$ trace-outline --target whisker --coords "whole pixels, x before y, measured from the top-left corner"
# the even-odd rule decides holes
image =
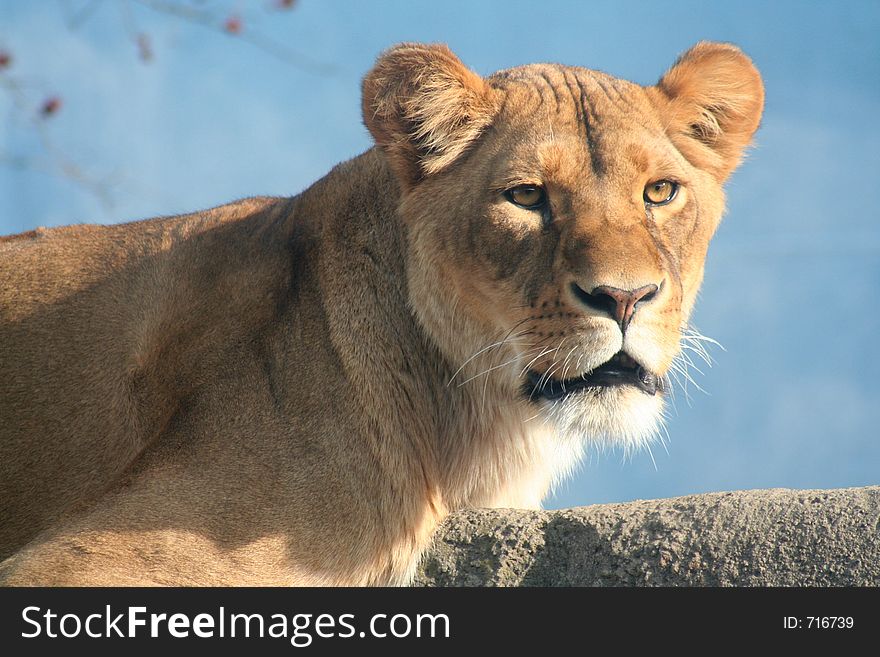
[[[489,376],[490,369],[485,372],[486,375],[483,383],[482,390],[479,412],[482,417],[484,412],[487,392],[490,377]]]
[[[707,346],[710,343],[702,341],[696,339],[692,336],[688,335],[681,335],[682,344],[687,346],[702,353],[706,354],[706,356],[710,356]]]
[[[479,377],[518,361],[533,350],[528,350],[523,354],[519,354],[503,363],[485,369],[463,381],[458,383],[458,387],[460,387]]]
[[[714,366],[714,362],[710,355],[703,349],[696,348],[690,345],[686,344],[682,344],[681,348],[695,353],[710,367]]]
[[[659,471],[652,451],[651,446],[649,443],[645,443],[645,448],[646,448],[648,452],[654,468],[656,473]]]
[[[669,453],[668,450],[667,445],[671,440],[667,427],[665,422],[662,422],[658,425],[665,436],[660,436],[660,442],[668,457]]]
[[[529,319],[525,317],[510,328],[504,338],[489,345],[479,350],[466,360],[453,374],[447,383],[448,387],[460,372],[471,362],[476,358],[488,351],[500,347],[505,344],[507,344],[511,337],[516,338],[521,337],[530,331],[524,331],[512,336],[513,331]]]
[[[674,367],[680,373],[681,373],[687,383],[689,383],[705,394],[708,394],[694,379],[687,368],[687,362],[682,360],[677,362],[673,361],[672,367]],[[685,385],[684,388],[686,396],[688,396],[687,385]],[[695,368],[699,372],[699,368]],[[690,400],[688,397],[688,401],[690,404]]]
[[[686,353],[682,352],[679,355],[683,361],[687,363],[687,365],[691,367],[695,370],[701,375],[705,375],[703,371],[698,367]]]
[[[704,335],[692,326],[684,325],[680,328],[680,350],[671,363],[669,372],[670,378],[676,385],[684,391],[686,401],[688,405],[693,405],[688,386],[693,386],[702,393],[707,394],[706,390],[697,383],[690,369],[704,376],[704,372],[695,362],[690,354],[695,354],[709,367],[713,367],[715,362],[708,350],[707,345],[714,345],[726,351],[725,347],[716,340]],[[674,408],[675,408],[675,386],[670,384],[669,388]]]
[[[562,369],[562,377],[564,381],[567,377],[566,372],[566,366],[570,357],[575,351],[579,347],[576,345],[571,348],[563,362]]]
[[[545,347],[542,351],[525,366],[520,373],[520,376],[524,376],[535,362],[548,353],[553,350]]]
[[[682,335],[686,338],[701,342],[706,342],[714,345],[725,351],[727,351],[723,344],[714,339],[702,334],[690,327],[684,327]]]
[[[554,360],[545,372],[540,376],[538,383],[538,388],[543,388],[545,383],[549,378],[549,376],[553,369],[556,365],[558,361]]]
[[[670,366],[670,372],[674,377],[677,384],[683,391],[685,395],[685,400],[690,408],[692,405],[692,401],[689,392],[687,383],[692,380],[689,374],[681,363],[674,359]],[[684,379],[684,383],[682,383],[682,379],[679,378],[679,374]]]

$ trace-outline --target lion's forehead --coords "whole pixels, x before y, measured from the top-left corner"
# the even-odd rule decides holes
[[[549,116],[614,125],[639,125],[653,131],[660,126],[658,118],[642,86],[598,71],[585,68],[550,64],[533,64],[497,72],[488,79],[493,88],[518,96],[520,104],[527,96],[532,102],[526,108],[531,114],[538,110]]]
[[[525,159],[519,163],[529,166],[531,156],[552,159],[554,150],[578,161],[571,161],[581,172],[604,176],[624,170],[646,170],[654,160],[677,159],[675,151],[666,137],[661,118],[640,85],[590,69],[550,64],[535,64],[499,71],[489,78],[491,85],[503,94],[503,101],[497,124],[503,141],[510,142],[506,152],[512,160]]]

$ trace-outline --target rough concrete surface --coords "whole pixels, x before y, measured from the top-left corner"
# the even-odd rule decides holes
[[[416,583],[431,586],[831,586],[880,585],[880,486],[833,490],[798,490],[776,489],[705,494],[668,499],[590,506],[557,511],[475,510],[456,513],[445,522],[421,568]]]

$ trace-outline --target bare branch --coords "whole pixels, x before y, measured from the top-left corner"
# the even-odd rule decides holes
[[[79,8],[70,8],[71,3],[68,1],[61,0],[62,11],[67,27],[72,30],[76,29],[90,18],[100,6],[104,0],[89,0]]]
[[[227,36],[232,36],[254,46],[280,60],[288,63],[308,72],[319,75],[330,76],[339,74],[338,67],[315,59],[305,54],[278,43],[259,33],[242,28],[240,22],[233,28],[228,23],[229,17],[222,19],[210,11],[165,0],[132,0],[138,4],[154,11],[174,16],[190,23]]]
[[[121,27],[136,47],[138,57],[146,63],[154,58],[153,41],[150,35],[139,28],[132,2],[145,9],[213,32],[227,38],[240,40],[283,62],[315,75],[330,76],[339,74],[339,68],[291,48],[268,37],[252,27],[246,14],[228,13],[228,5],[218,8],[209,7],[205,4],[167,0],[122,0],[116,3],[107,3],[102,0],[58,0],[64,23],[71,30],[77,30],[104,8],[113,5],[119,10]],[[0,167],[18,170],[34,170],[69,180],[97,198],[106,209],[112,209],[114,188],[120,183],[118,172],[110,175],[95,175],[66,154],[51,137],[50,126],[63,111],[64,99],[42,84],[10,74],[15,64],[13,53],[0,47],[0,95],[5,96],[13,115],[24,119],[25,130],[38,138],[42,153],[24,155],[0,151]],[[295,6],[295,0],[273,0],[273,4],[263,6],[267,10],[287,11]]]

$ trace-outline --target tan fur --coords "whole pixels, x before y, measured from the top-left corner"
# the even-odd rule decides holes
[[[406,584],[437,525],[450,511],[469,506],[538,506],[554,482],[571,470],[590,441],[638,448],[656,432],[664,400],[630,386],[582,391],[560,403],[529,399],[524,378],[528,369],[561,380],[592,370],[622,348],[661,375],[669,371],[702,277],[705,252],[723,212],[722,183],[736,165],[759,122],[763,99],[760,78],[748,59],[732,46],[703,43],[688,52],[656,87],[645,88],[586,69],[534,64],[479,78],[442,46],[402,45],[384,54],[364,82],[364,120],[379,146],[340,166],[294,199],[249,199],[196,214],[111,226],[82,226],[36,231],[0,240],[0,556],[0,578],[8,584]],[[661,293],[635,315],[625,335],[608,315],[578,303],[571,282],[587,289],[603,284],[628,289],[663,281]],[[553,221],[507,202],[502,192],[517,184],[542,184],[548,189]],[[645,184],[665,177],[683,183],[676,201],[648,212],[641,197]]]

